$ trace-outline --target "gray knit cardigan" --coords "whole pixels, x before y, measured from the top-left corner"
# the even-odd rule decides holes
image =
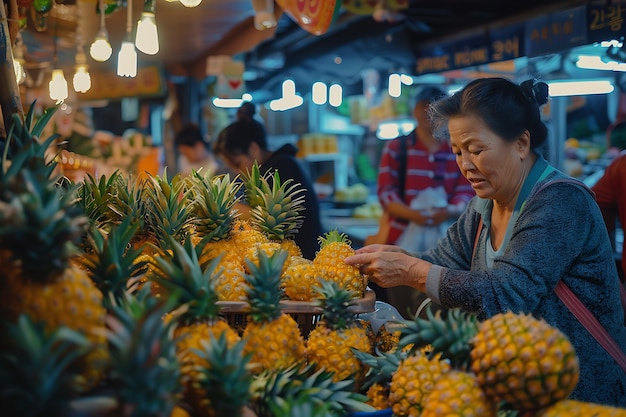
[[[556,296],[554,289],[561,278],[599,320],[626,353],[626,330],[623,311],[620,303],[617,272],[610,241],[599,209],[591,192],[583,186],[561,181],[542,188],[543,182],[567,176],[556,170],[533,187],[513,228],[510,240],[502,255],[495,260],[491,269],[486,266],[485,249],[488,233],[487,226],[483,228],[472,260],[473,247],[484,201],[475,196],[456,223],[452,225],[436,247],[418,256],[434,264],[427,277],[427,294],[436,302],[448,308],[458,307],[466,311],[476,313],[481,320],[508,311],[530,313],[558,328],[569,337],[578,355],[581,369],[580,380],[570,398],[580,400],[626,407],[626,374],[595,340]]]

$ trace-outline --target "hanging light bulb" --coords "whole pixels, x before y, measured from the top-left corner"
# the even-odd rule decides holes
[[[54,47],[54,52],[53,56],[54,64],[54,69],[52,73],[51,81],[49,83],[49,94],[51,99],[57,102],[65,100],[68,96],[68,85],[66,80],[62,69],[58,68],[58,59],[57,48],[58,38],[57,34],[58,28],[58,23],[55,24]]]
[[[132,40],[132,0],[128,0],[127,9],[127,31],[126,38],[122,43],[118,56],[117,75],[127,77],[135,77],[137,73],[137,55],[134,43]]]
[[[49,83],[49,94],[51,99],[58,102],[65,100],[68,96],[68,85],[66,80],[62,69],[57,68],[53,70],[52,75],[51,81]]]
[[[14,57],[13,61],[15,74],[18,85],[23,83],[26,79],[26,72],[24,67],[25,61],[23,55],[23,43],[21,35],[21,32],[18,32],[16,39],[16,46],[13,51],[14,53]]]
[[[75,72],[73,78],[73,87],[76,92],[86,93],[91,87],[91,80],[90,75],[88,71],[88,67],[86,63],[86,58],[81,45],[78,49],[76,56],[76,61]]]
[[[151,55],[155,55],[159,50],[159,44],[157,27],[155,19],[155,0],[145,0],[144,7],[139,23],[138,21],[135,43],[137,49],[146,54]]]
[[[103,0],[99,0],[100,12],[100,28],[96,36],[94,41],[91,45],[90,50],[90,54],[93,59],[97,61],[102,62],[107,61],[110,57],[112,53],[112,48],[108,40],[108,33],[105,24],[105,8]]]
[[[180,2],[183,6],[191,8],[196,7],[200,4],[202,0],[180,0]]]

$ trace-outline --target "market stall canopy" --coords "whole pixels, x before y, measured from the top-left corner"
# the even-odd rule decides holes
[[[415,73],[416,51],[423,45],[473,29],[496,23],[514,22],[525,16],[534,16],[589,3],[582,0],[529,0],[513,3],[496,0],[365,0],[361,1],[343,0],[325,33],[313,33],[305,29],[288,6],[284,13],[280,4],[292,4],[287,0],[276,2],[275,10],[278,26],[272,29],[255,30],[253,20],[255,13],[250,0],[203,0],[195,8],[186,7],[178,1],[148,0],[154,2],[157,25],[159,29],[160,51],[155,55],[139,54],[139,66],[160,65],[172,74],[200,79],[205,77],[208,57],[221,55],[244,56],[248,87],[258,91],[274,88],[288,71],[295,78],[310,79],[313,73],[331,80],[340,80],[347,85],[360,83],[360,71],[368,67],[384,71],[394,70]],[[36,71],[50,72],[55,60],[55,43],[59,66],[72,69],[76,61],[77,48],[83,45],[86,53],[100,26],[96,0],[56,0],[51,7],[46,29],[36,28],[33,9],[27,9],[28,26],[21,32],[24,38],[26,67],[31,73],[31,84]],[[116,54],[127,30],[126,1],[118,0],[116,10],[106,15],[105,23],[114,54],[107,62],[99,63],[87,58],[91,71],[115,72]],[[146,3],[134,0],[132,10],[134,27]],[[292,3],[299,5],[322,3],[302,0]],[[35,4],[24,0],[17,4]]]

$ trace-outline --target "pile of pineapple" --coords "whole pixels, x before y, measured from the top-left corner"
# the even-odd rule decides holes
[[[317,238],[321,245],[315,260],[304,259],[292,239],[302,221],[302,195],[295,183],[281,180],[276,172],[264,178],[256,165],[242,178],[205,177],[199,171],[188,177],[149,176],[140,180],[119,173],[74,184],[59,176],[54,158],[49,155],[54,136],[43,141],[38,138],[51,115],[50,110],[35,123],[30,112],[23,123],[15,116],[0,171],[0,403],[8,416],[67,416],[90,415],[121,416],[339,416],[385,409],[397,416],[489,416],[505,412],[541,416],[563,415],[562,409],[583,409],[566,399],[578,381],[578,360],[566,337],[544,323],[522,315],[504,314],[479,324],[473,316],[454,311],[447,315],[386,324],[375,335],[369,323],[357,318],[351,309],[363,296],[368,282],[358,269],[342,262],[353,251],[346,237],[335,230]],[[306,334],[282,307],[285,300],[314,302],[323,312],[315,328]],[[227,302],[245,302],[245,324],[240,329],[224,320],[222,309]],[[623,415],[622,411],[585,403],[587,415]],[[235,206],[242,197],[253,208],[250,221],[239,220]]]

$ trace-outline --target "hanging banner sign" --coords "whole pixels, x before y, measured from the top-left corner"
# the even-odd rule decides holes
[[[476,65],[489,64],[490,54],[488,43],[487,31],[480,31],[473,35],[468,35],[459,40],[424,48],[418,51],[418,56],[416,68],[416,74],[422,74],[445,71]]]
[[[143,98],[164,96],[166,90],[163,75],[161,69],[155,66],[138,68],[136,77],[121,77],[112,72],[97,72],[91,73],[92,81],[92,85],[91,89],[84,93],[78,93],[77,97],[82,100],[119,99],[129,97]]]
[[[525,54],[529,57],[552,53],[567,49],[587,43],[586,18],[586,6],[581,6],[564,11],[552,13],[534,18],[527,21],[525,31]]]
[[[589,43],[618,39],[624,34],[624,19],[626,16],[626,0],[595,0],[590,3],[587,8],[588,38]]]
[[[490,62],[497,62],[509,60],[524,56],[523,44],[524,34],[524,24],[520,22],[517,24],[511,24],[503,27],[491,28],[489,30],[490,46]]]

